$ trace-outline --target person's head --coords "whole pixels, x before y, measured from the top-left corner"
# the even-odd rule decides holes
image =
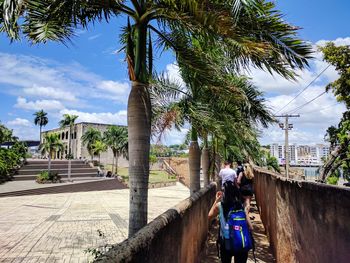
[[[247,164],[244,164],[244,175],[247,177],[245,178],[252,179],[254,178],[254,173],[252,167],[249,163],[245,163]]]
[[[241,161],[237,161],[237,166],[242,166],[242,162]]]
[[[222,200],[224,211],[224,213],[226,216],[230,208],[239,209],[240,209],[242,205],[242,200],[240,192],[233,182],[229,181],[228,181],[224,183],[224,187],[223,202]]]
[[[227,160],[224,162],[224,166],[226,167],[230,167],[231,165],[231,161]]]

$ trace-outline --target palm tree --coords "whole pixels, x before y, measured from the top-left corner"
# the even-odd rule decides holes
[[[99,159],[99,164],[101,164],[100,159],[100,157],[101,153],[106,151],[107,149],[107,145],[102,141],[99,140],[95,142],[92,146],[92,150],[95,155],[98,155]]]
[[[48,120],[47,113],[42,110],[38,111],[33,114],[35,116],[34,123],[35,125],[39,125],[40,129],[40,144],[42,141],[41,142],[42,136],[42,127],[47,125],[48,124]]]
[[[214,133],[217,137],[222,139],[224,148],[224,158],[227,159],[230,148],[234,146],[242,151],[247,147],[248,135],[251,135],[252,126],[261,123],[265,128],[269,122],[273,122],[273,117],[264,104],[264,100],[261,93],[245,78],[226,74],[225,78],[220,79],[218,83],[209,82],[204,79],[199,79],[199,74],[190,69],[185,65],[180,65],[180,71],[182,76],[186,83],[185,88],[165,78],[159,78],[154,84],[152,91],[152,103],[154,104],[155,130],[162,134],[164,130],[172,128],[174,123],[176,127],[180,127],[187,123],[191,124],[189,155],[190,187],[192,194],[199,190],[200,186],[200,174],[201,154],[197,138],[201,137],[204,143],[202,153],[202,167],[205,185],[209,183],[209,169],[208,132]],[[231,137],[235,138],[233,145],[229,143]],[[220,87],[226,87],[224,90]]]
[[[75,158],[72,155],[71,143],[72,135],[72,131],[74,127],[74,126],[76,119],[80,116],[74,115],[65,114],[64,113],[63,118],[59,123],[60,127],[62,128],[66,126],[69,126],[69,136],[68,147],[69,151],[68,155],[69,159]]]
[[[40,144],[39,149],[40,150],[42,155],[46,154],[47,152],[48,156],[48,173],[50,173],[51,165],[51,159],[53,155],[56,151],[62,151],[64,147],[62,142],[59,139],[58,134],[47,134],[44,139],[44,141]]]
[[[126,127],[116,126],[109,126],[107,130],[105,131],[103,136],[104,140],[104,141],[112,150],[113,154],[112,173],[117,174],[118,164],[118,159],[120,155],[127,157],[128,149],[128,132]]]
[[[89,23],[103,20],[110,22],[112,16],[124,15],[128,17],[122,38],[128,66],[129,77],[132,83],[128,103],[129,167],[130,189],[129,234],[131,236],[147,224],[147,211],[151,120],[151,106],[148,89],[149,79],[153,72],[153,39],[156,39],[157,47],[171,48],[176,52],[176,56],[195,68],[200,68],[208,77],[215,72],[215,68],[210,68],[206,62],[200,63],[203,56],[197,56],[193,51],[193,45],[188,45],[189,39],[202,38],[210,45],[217,42],[222,43],[222,48],[231,60],[227,67],[238,69],[252,65],[269,70],[290,78],[294,77],[293,68],[304,68],[312,47],[296,37],[297,28],[285,22],[280,13],[274,10],[274,3],[257,0],[205,1],[195,0],[179,1],[157,0],[133,0],[99,1],[76,0],[63,2],[39,0],[27,1],[5,1],[0,7],[0,26],[13,41],[19,39],[22,33],[34,43],[50,41],[59,41],[66,43],[73,35],[76,28],[88,28]]]
[[[91,157],[91,162],[93,159],[94,154],[93,147],[94,143],[102,139],[101,132],[97,129],[92,127],[88,127],[88,128],[81,138],[84,145],[86,145],[89,153]]]

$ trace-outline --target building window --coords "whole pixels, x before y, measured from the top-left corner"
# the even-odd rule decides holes
[[[74,138],[75,140],[77,136],[77,132],[74,132]]]
[[[58,134],[58,138],[60,141],[61,137],[61,134]]]
[[[68,131],[66,133],[66,139],[68,139],[69,138]]]
[[[61,135],[63,141],[65,139],[64,136],[64,132],[62,132],[62,137]]]

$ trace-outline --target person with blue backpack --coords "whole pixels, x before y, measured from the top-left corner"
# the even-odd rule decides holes
[[[221,263],[231,263],[232,257],[234,257],[234,263],[246,263],[248,258],[248,251],[253,248],[254,244],[253,238],[251,234],[252,225],[246,212],[243,206],[242,199],[239,189],[235,186],[234,182],[228,181],[224,185],[224,192],[218,191],[216,195],[216,199],[209,212],[208,217],[210,220],[219,214],[219,232],[217,244],[218,246],[218,255],[221,259]]]

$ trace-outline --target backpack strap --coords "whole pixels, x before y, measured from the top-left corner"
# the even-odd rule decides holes
[[[219,214],[220,228],[220,232],[222,238],[223,236],[222,229],[224,229],[226,224],[226,221],[224,215],[222,203],[220,201],[219,208]]]

